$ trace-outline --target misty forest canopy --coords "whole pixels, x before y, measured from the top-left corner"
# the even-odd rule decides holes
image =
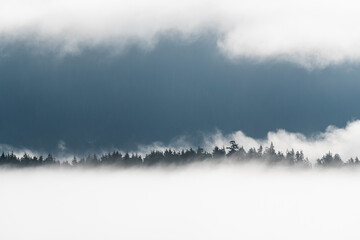
[[[270,165],[299,166],[298,167],[310,168],[313,166],[308,159],[304,155],[302,151],[288,150],[285,154],[279,151],[277,153],[273,144],[263,149],[262,145],[258,149],[250,148],[247,152],[241,145],[241,147],[234,141],[230,141],[230,146],[220,148],[215,146],[211,153],[204,151],[204,149],[199,147],[195,150],[191,148],[178,151],[167,149],[165,151],[153,150],[144,157],[138,154],[131,154],[127,153],[123,154],[119,151],[115,151],[111,153],[104,154],[99,157],[95,154],[86,156],[88,157],[77,159],[75,156],[71,162],[57,160],[49,153],[47,157],[41,156],[31,156],[26,153],[20,158],[13,153],[2,153],[0,157],[0,165],[4,167],[27,167],[50,166],[75,167],[85,166],[88,167],[102,166],[121,167],[144,166],[167,165],[182,165],[191,163],[208,161],[221,163],[219,162],[227,160],[240,163],[251,162],[258,162]],[[329,152],[319,159],[318,158],[314,166],[329,167],[334,167],[358,165],[360,162],[358,158],[351,158],[344,163],[338,153],[334,155]]]

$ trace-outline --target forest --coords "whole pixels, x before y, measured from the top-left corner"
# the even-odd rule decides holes
[[[121,167],[168,165],[183,165],[198,162],[210,162],[219,163],[226,160],[239,163],[256,162],[272,166],[276,165],[291,166],[304,168],[323,167],[339,167],[360,165],[360,161],[357,157],[348,159],[347,161],[343,161],[339,154],[327,153],[319,159],[313,165],[304,155],[302,151],[288,150],[285,154],[280,151],[276,151],[273,143],[268,147],[250,148],[247,152],[243,147],[238,145],[235,141],[230,141],[230,146],[220,148],[215,146],[211,152],[205,152],[203,148],[199,147],[195,150],[191,148],[178,151],[167,149],[165,151],[155,150],[152,151],[144,157],[138,154],[123,153],[116,151],[99,156],[95,154],[80,158],[74,156],[71,162],[57,160],[53,155],[49,154],[45,157],[41,155],[39,156],[31,156],[25,152],[20,158],[12,152],[5,154],[3,151],[0,157],[0,167],[12,167],[16,168],[29,167],[52,166],[67,167],[71,168],[80,167],[94,167],[98,166]]]

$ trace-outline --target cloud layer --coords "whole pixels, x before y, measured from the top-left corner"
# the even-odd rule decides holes
[[[2,0],[0,4],[0,33],[3,43],[19,40],[30,41],[36,45],[59,49],[64,53],[77,51],[83,47],[91,47],[105,44],[115,47],[119,50],[129,44],[137,44],[146,49],[154,47],[158,38],[164,34],[175,33],[183,39],[190,40],[206,32],[212,32],[217,36],[218,46],[221,51],[231,58],[239,58],[244,57],[258,60],[277,59],[295,62],[307,67],[320,67],[347,62],[358,62],[360,58],[360,34],[356,27],[360,25],[360,17],[358,13],[359,5],[357,1],[351,0],[337,1],[311,0],[299,1],[291,0],[286,1],[282,0],[268,1],[264,0],[216,1],[207,0],[191,1],[159,0],[145,1],[141,0],[127,1],[102,0],[86,1],[82,0],[72,1],[45,0],[19,1]]]

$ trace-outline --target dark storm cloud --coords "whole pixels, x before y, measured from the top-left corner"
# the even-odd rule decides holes
[[[238,130],[242,130],[251,137],[264,137],[268,131],[280,128],[306,134],[325,129],[330,123],[341,127],[349,120],[360,117],[360,111],[357,105],[360,99],[359,71],[345,66],[320,70],[309,71],[290,65],[268,62],[260,64],[247,61],[233,62],[226,60],[216,49],[216,39],[206,36],[189,45],[177,40],[164,38],[153,51],[148,52],[134,47],[119,55],[111,55],[111,49],[106,47],[86,50],[77,55],[69,55],[60,59],[50,54],[34,53],[21,43],[14,43],[5,50],[0,62],[0,100],[1,120],[0,142],[17,147],[24,147],[46,151],[57,150],[60,141],[65,142],[67,150],[79,150],[117,147],[123,149],[133,149],[139,144],[146,144],[156,141],[166,142],[179,135],[197,136],[198,132],[211,132],[217,128],[226,134]],[[201,144],[200,137],[191,140],[196,144]]]

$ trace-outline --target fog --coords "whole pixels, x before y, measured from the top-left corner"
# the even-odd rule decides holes
[[[144,49],[152,49],[156,44],[160,36],[176,34],[176,38],[188,41],[193,39],[206,32],[213,32],[217,36],[219,49],[230,58],[248,58],[262,61],[268,59],[284,60],[297,63],[308,68],[323,67],[334,64],[353,62],[358,63],[360,58],[359,42],[360,38],[359,32],[354,30],[359,25],[360,19],[358,13],[359,3],[353,0],[337,1],[310,0],[302,1],[289,1],[279,0],[271,1],[261,0],[251,1],[247,0],[235,1],[231,0],[221,1],[204,0],[196,1],[169,1],[157,0],[147,1],[139,0],[127,1],[99,0],[90,1],[78,0],[74,1],[66,0],[21,0],[17,1],[3,0],[0,3],[0,32],[1,46],[6,48],[6,43],[17,41],[24,41],[32,47],[42,48],[61,53],[76,53],[83,48],[107,45],[114,47],[112,51],[121,50],[128,45],[135,44]]]
[[[291,132],[282,129],[272,132],[268,132],[267,137],[262,139],[254,138],[246,135],[241,131],[233,132],[229,134],[225,134],[220,131],[213,133],[203,133],[200,146],[206,151],[211,153],[215,146],[222,147],[228,147],[230,141],[234,140],[247,151],[253,147],[257,148],[261,145],[265,148],[270,146],[271,142],[274,144],[276,151],[280,151],[285,154],[288,150],[303,151],[304,155],[308,158],[310,162],[314,164],[320,158],[328,152],[339,154],[344,162],[351,158],[360,157],[360,149],[358,146],[358,141],[360,138],[360,120],[354,120],[347,123],[345,127],[341,128],[331,125],[326,128],[324,132],[317,132],[310,135],[305,135],[301,133]],[[196,149],[199,145],[195,145],[192,140],[192,136],[180,136],[167,143],[157,142],[147,145],[140,145],[132,151],[125,151],[121,146],[113,148],[105,148],[100,151],[93,151],[89,150],[81,155],[76,155],[68,149],[65,141],[60,140],[58,144],[58,151],[52,154],[61,162],[66,161],[71,162],[74,156],[80,158],[85,157],[89,154],[94,154],[103,155],[117,150],[123,153],[138,154],[144,157],[154,150],[164,151],[169,148],[178,151],[192,148]],[[23,156],[25,153],[31,156],[38,156],[40,155],[47,156],[48,153],[34,149],[24,148],[19,148],[6,144],[0,144],[0,153],[13,153],[19,157]]]
[[[340,170],[326,171],[294,171],[278,168],[266,169],[260,166],[244,166],[240,168],[230,164],[192,166],[180,168],[163,168],[116,170],[49,170],[44,169],[10,170],[0,172],[0,238],[9,240],[14,239],[75,239],[165,239],[317,239],[358,239],[360,234],[357,229],[360,210],[356,205],[360,200],[360,195],[357,190],[360,182],[360,176],[357,171]]]
[[[220,131],[218,131],[212,134],[203,134],[203,144],[201,145],[206,151],[211,152],[214,146],[229,146],[229,142],[234,140],[241,146],[248,150],[253,147],[257,148],[261,145],[264,147],[268,147],[272,142],[277,150],[284,153],[288,150],[302,150],[305,156],[313,163],[318,159],[328,152],[337,153],[346,161],[352,157],[360,156],[360,149],[358,143],[360,136],[360,120],[354,120],[347,123],[345,127],[341,128],[331,125],[330,125],[322,132],[316,132],[310,135],[305,135],[301,133],[291,132],[281,129],[268,132],[267,137],[262,139],[252,138],[241,131],[237,131],[229,134],[225,134]],[[189,138],[183,137],[179,137],[167,144],[156,142],[152,144],[143,146],[139,146],[138,152],[144,156],[152,150],[155,149],[164,150],[169,148],[178,150],[197,146],[192,146]]]

